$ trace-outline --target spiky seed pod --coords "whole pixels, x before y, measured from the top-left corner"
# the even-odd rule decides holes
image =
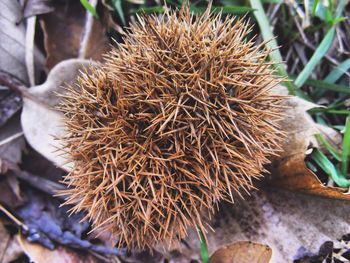
[[[249,192],[252,187],[252,179],[260,177],[268,161],[268,157],[277,153],[281,136],[277,124],[281,117],[281,105],[282,97],[271,94],[270,90],[281,81],[272,74],[271,65],[265,62],[269,52],[254,46],[254,42],[246,38],[251,29],[246,22],[229,17],[222,19],[207,12],[200,17],[192,16],[185,7],[179,14],[169,11],[160,17],[154,16],[138,19],[124,39],[124,44],[120,44],[107,55],[104,63],[91,69],[92,73],[84,73],[79,79],[77,87],[70,88],[61,106],[66,118],[67,135],[63,140],[71,160],[74,164],[74,170],[64,179],[71,188],[64,192],[69,195],[65,204],[74,204],[72,211],[85,210],[96,228],[108,231],[119,237],[118,245],[130,248],[150,248],[160,242],[167,243],[186,236],[186,229],[190,226],[205,228],[205,218],[212,215],[218,201],[232,199],[232,192]]]

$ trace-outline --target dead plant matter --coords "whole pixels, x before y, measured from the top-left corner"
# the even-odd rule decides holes
[[[273,75],[272,65],[265,62],[269,52],[253,45],[254,41],[246,39],[252,28],[242,19],[226,18],[206,12],[203,16],[192,16],[186,7],[179,12],[168,11],[162,16],[141,17],[136,24],[132,25],[123,42],[107,54],[104,63],[90,69],[91,73],[83,73],[79,79],[77,87],[70,87],[64,97],[61,109],[65,114],[67,134],[63,141],[75,168],[64,180],[70,187],[65,193],[69,195],[65,204],[74,204],[72,211],[85,210],[96,228],[109,231],[119,237],[118,245],[130,248],[150,248],[161,242],[170,245],[171,241],[183,238],[189,226],[197,226],[204,231],[206,218],[212,215],[219,200],[233,199],[232,192],[247,193],[253,188],[252,179],[260,177],[268,161],[268,157],[277,153],[281,136],[277,124],[281,117],[282,97],[271,94],[270,90],[281,81]]]

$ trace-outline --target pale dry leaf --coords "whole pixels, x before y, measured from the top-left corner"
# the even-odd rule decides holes
[[[0,70],[10,73],[20,79],[24,84],[29,82],[25,60],[25,42],[26,29],[24,23],[22,22],[17,25],[18,20],[21,18],[21,7],[19,1],[5,0],[0,0],[0,7],[1,11],[0,16]],[[35,63],[36,73],[39,74],[43,66],[43,55],[37,50],[35,50]]]
[[[209,261],[211,263],[269,263],[271,259],[272,255],[272,251],[270,247],[266,245],[261,244],[248,241],[240,241],[223,247],[214,252]]]
[[[52,0],[26,0],[24,4],[23,13],[23,17],[25,18],[33,16],[45,14],[54,11],[53,2]]]
[[[25,24],[22,22],[17,25],[17,21],[21,16],[21,8],[19,1],[5,0],[0,0],[0,67],[1,77],[6,76],[13,76],[14,83],[28,84],[29,82],[25,60],[25,39],[26,31]],[[19,124],[19,116],[13,116],[19,109],[22,101],[18,98],[15,98],[6,105],[7,108],[3,108],[4,118],[1,122],[2,126],[0,132],[0,141],[2,141],[21,131],[21,128]],[[25,141],[22,137],[0,146],[0,158],[6,158],[15,163],[19,163],[21,160],[21,153],[25,146]],[[33,53],[35,58],[35,66],[31,68],[34,75],[34,67],[37,75],[43,67],[43,56],[36,49]],[[10,96],[8,92],[3,91],[0,95],[2,100]]]
[[[25,253],[29,258],[31,262],[40,263],[54,262],[57,263],[90,263],[99,262],[95,258],[90,255],[85,253],[84,256],[82,253],[78,253],[71,249],[60,246],[53,250],[50,250],[38,244],[33,243],[29,243],[21,234],[18,239],[20,245]]]
[[[51,70],[45,83],[41,85],[35,86],[29,89],[30,98],[23,98],[23,108],[21,118],[22,129],[27,140],[32,147],[46,158],[62,168],[69,170],[70,166],[66,164],[66,160],[62,154],[56,151],[60,146],[60,142],[54,138],[64,134],[64,129],[61,114],[53,108],[58,104],[59,100],[56,92],[62,91],[62,86],[73,84],[80,70],[90,65],[92,62],[86,60],[72,59],[61,62]]]

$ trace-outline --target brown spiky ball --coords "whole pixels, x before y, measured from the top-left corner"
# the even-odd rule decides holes
[[[69,186],[67,204],[74,204],[73,211],[85,210],[96,228],[112,232],[118,239],[118,245],[130,248],[150,248],[159,243],[166,244],[186,236],[186,229],[190,226],[200,227],[204,231],[206,218],[212,216],[218,201],[232,199],[232,193],[248,192],[252,187],[252,179],[260,177],[269,156],[277,153],[281,136],[277,124],[281,117],[281,107],[282,97],[271,94],[270,90],[281,81],[274,76],[270,64],[265,62],[269,52],[255,46],[253,41],[246,38],[251,29],[246,22],[228,17],[223,19],[208,12],[199,17],[191,15],[186,6],[178,13],[168,11],[160,17],[154,16],[139,18],[124,39],[124,44],[120,44],[107,55],[104,63],[90,69],[91,73],[82,73],[77,86],[69,89],[61,106],[65,116],[68,134],[63,140],[74,167],[73,171],[64,179]]]

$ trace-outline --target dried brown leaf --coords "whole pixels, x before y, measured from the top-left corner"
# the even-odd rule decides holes
[[[292,97],[286,101],[286,106],[290,107],[286,112],[286,117],[282,122],[281,127],[288,136],[283,145],[283,151],[280,156],[273,161],[270,178],[273,185],[284,188],[327,197],[350,200],[350,194],[346,193],[347,189],[326,186],[321,183],[316,174],[307,168],[305,162],[306,153],[309,148],[315,147],[319,147],[318,143],[314,136],[315,134],[320,133],[333,145],[338,146],[341,144],[341,136],[334,129],[317,124],[306,111],[320,106],[297,97]],[[285,90],[282,87],[279,92],[284,94]]]
[[[95,258],[88,254],[78,253],[71,249],[66,248],[61,246],[58,247],[54,250],[50,250],[38,244],[33,243],[29,243],[21,234],[18,239],[21,247],[26,254],[30,259],[31,262],[40,263],[54,262],[57,263],[90,263],[99,262]]]
[[[86,47],[86,51],[83,57],[79,58],[91,58],[95,60],[99,60],[102,58],[102,54],[108,50],[108,39],[106,36],[106,31],[100,20],[93,19],[93,23],[87,25],[86,22],[87,13],[79,1],[73,1],[65,0],[63,1],[54,1],[53,5],[56,11],[49,14],[43,15],[40,23],[44,33],[44,44],[47,56],[46,66],[50,69],[54,67],[57,63],[70,58],[77,58],[83,42]],[[91,32],[87,41],[87,46],[84,39],[85,35],[89,32]]]
[[[266,245],[251,242],[247,241],[240,241],[242,242],[237,242],[221,248],[214,252],[210,259],[209,263],[266,263],[270,262],[272,255],[272,251],[270,247]]]
[[[8,232],[1,221],[0,222],[0,241],[1,239],[0,246],[0,262],[5,263],[13,262],[15,260],[22,254],[22,250],[17,241],[16,237],[12,237]]]
[[[245,240],[249,240],[267,245],[273,250],[271,262],[276,263],[292,262],[306,254],[317,254],[321,245],[327,241],[335,241],[344,235],[349,233],[348,216],[350,212],[350,207],[349,203],[342,200],[337,200],[324,198],[287,191],[278,190],[269,188],[264,188],[248,197],[243,200],[238,200],[234,205],[228,204],[222,204],[218,213],[210,222],[214,230],[207,234],[209,251],[213,252],[222,246],[235,242]],[[185,240],[187,245],[182,247],[180,251],[172,252],[171,255],[178,253],[177,262],[188,262],[191,260],[199,260],[198,250],[200,252],[198,237],[195,229],[193,229]]]

